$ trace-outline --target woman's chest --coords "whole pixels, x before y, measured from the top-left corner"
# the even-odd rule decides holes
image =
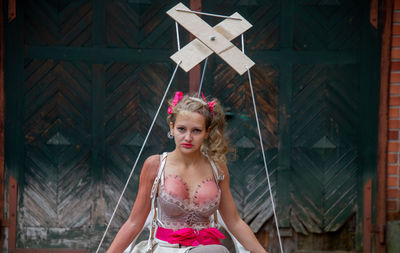
[[[203,205],[214,201],[219,198],[220,194],[220,190],[216,182],[213,178],[206,178],[198,180],[191,180],[188,182],[180,176],[171,174],[165,176],[164,182],[162,186],[165,193],[177,200],[184,203],[198,205]]]

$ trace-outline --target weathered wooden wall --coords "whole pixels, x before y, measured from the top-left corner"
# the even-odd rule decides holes
[[[16,20],[6,26],[6,99],[6,172],[17,177],[20,188],[17,246],[21,248],[96,248],[126,180],[174,67],[169,57],[176,49],[175,24],[164,12],[179,1],[104,1],[18,1]],[[273,193],[277,201],[279,220],[287,249],[326,249],[349,250],[361,247],[362,189],[363,183],[374,176],[376,161],[376,123],[378,80],[378,31],[369,24],[369,3],[360,0],[340,1],[291,0],[227,1],[202,1],[202,11],[229,15],[237,11],[255,26],[245,34],[245,51],[257,64],[251,71],[257,100]],[[212,56],[207,63],[204,87],[205,94],[217,97],[229,111],[229,135],[236,152],[229,164],[232,180],[232,191],[240,214],[259,235],[266,234],[272,253],[277,251],[274,228],[271,224],[272,210],[260,150],[247,76],[238,75],[218,57]],[[163,107],[143,156],[172,149],[172,142],[166,138],[167,126],[164,119],[167,106]],[[104,244],[106,248],[128,215],[136,194],[140,168],[137,169]],[[180,71],[170,93],[176,90],[189,91],[188,75]],[[337,233],[348,239],[344,244],[324,244],[327,233]],[[182,44],[188,41],[188,34],[181,28]],[[204,17],[212,25],[221,20]]]

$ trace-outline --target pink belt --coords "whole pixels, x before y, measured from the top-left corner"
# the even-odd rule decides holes
[[[178,244],[184,246],[192,246],[205,245],[216,244],[220,245],[222,243],[218,240],[226,238],[218,229],[213,227],[204,229],[198,231],[191,228],[185,228],[174,231],[172,229],[168,229],[160,227],[158,227],[156,233],[155,238],[165,241],[172,244]]]

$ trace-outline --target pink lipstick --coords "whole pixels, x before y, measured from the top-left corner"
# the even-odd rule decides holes
[[[181,145],[187,148],[189,148],[193,146],[193,144],[189,143],[184,143]]]

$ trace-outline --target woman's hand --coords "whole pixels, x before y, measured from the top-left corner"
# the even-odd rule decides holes
[[[138,234],[142,229],[150,211],[151,207],[151,200],[150,195],[153,184],[158,172],[158,169],[160,161],[160,155],[153,155],[146,159],[143,166],[141,173],[138,193],[132,210],[128,219],[120,229],[110,247],[106,253],[119,253],[124,251]]]

